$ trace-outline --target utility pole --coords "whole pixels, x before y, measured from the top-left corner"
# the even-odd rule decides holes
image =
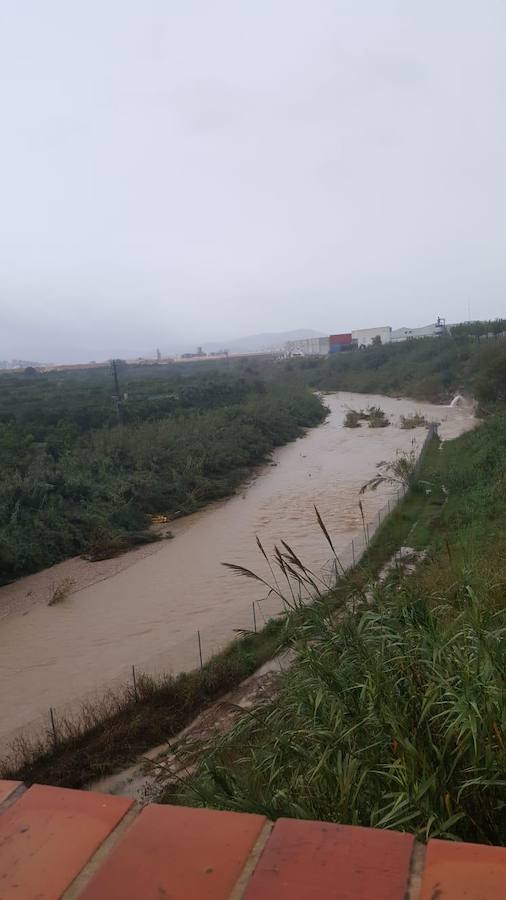
[[[115,389],[115,393],[113,396],[113,402],[115,403],[118,420],[118,424],[122,424],[122,417],[121,398],[119,382],[117,370],[116,359],[112,359],[112,372],[114,380]]]

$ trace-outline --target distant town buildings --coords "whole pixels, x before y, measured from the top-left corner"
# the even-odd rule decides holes
[[[322,338],[312,338],[285,342],[285,353],[289,356],[323,356],[352,349],[365,349],[370,346],[384,344],[440,335],[446,332],[445,320],[438,317],[435,323],[415,328],[402,327],[394,330],[389,326],[380,326],[362,329],[356,329],[351,332],[335,334]]]

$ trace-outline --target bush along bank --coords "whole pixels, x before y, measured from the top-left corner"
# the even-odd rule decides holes
[[[265,461],[274,448],[293,440],[325,418],[326,410],[319,397],[304,387],[273,383],[253,391],[240,403],[226,403],[211,409],[179,409],[166,418],[108,426],[79,432],[74,422],[61,419],[52,430],[43,430],[36,436],[33,423],[9,423],[0,429],[0,584],[53,564],[75,554],[83,554],[93,559],[104,558],[155,537],[147,530],[151,515],[164,514],[169,518],[193,512],[209,502],[232,493],[252,467]]]

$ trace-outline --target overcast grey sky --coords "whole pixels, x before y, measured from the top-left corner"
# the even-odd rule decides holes
[[[194,344],[256,332],[306,327],[328,332],[365,326],[426,324],[439,314],[451,321],[473,318],[506,315],[506,2],[493,0],[125,0],[0,0],[0,359],[15,357],[64,361],[134,355],[180,343]]]

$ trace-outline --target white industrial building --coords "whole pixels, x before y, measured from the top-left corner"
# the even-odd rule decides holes
[[[426,326],[422,326],[417,328],[410,328],[404,327],[393,330],[391,334],[391,341],[396,342],[410,340],[420,338],[437,336],[443,334],[446,330],[445,322],[438,317],[437,322]]]
[[[285,342],[285,351],[288,356],[320,356],[328,355],[329,351],[329,337],[320,338],[316,337]]]
[[[393,329],[389,326],[381,326],[370,328],[356,329],[351,332],[351,341],[359,349],[364,349],[376,343],[385,344],[441,335],[447,332],[445,321],[439,317],[435,323],[415,328],[409,328],[405,327]],[[285,342],[285,351],[287,356],[325,356],[332,352],[332,338],[324,337],[320,338],[309,338]],[[336,335],[332,337],[343,337]]]
[[[390,326],[380,326],[375,328],[357,329],[352,331],[352,340],[357,343],[358,348],[362,349],[378,342],[378,337],[381,344],[390,343],[392,330]]]

